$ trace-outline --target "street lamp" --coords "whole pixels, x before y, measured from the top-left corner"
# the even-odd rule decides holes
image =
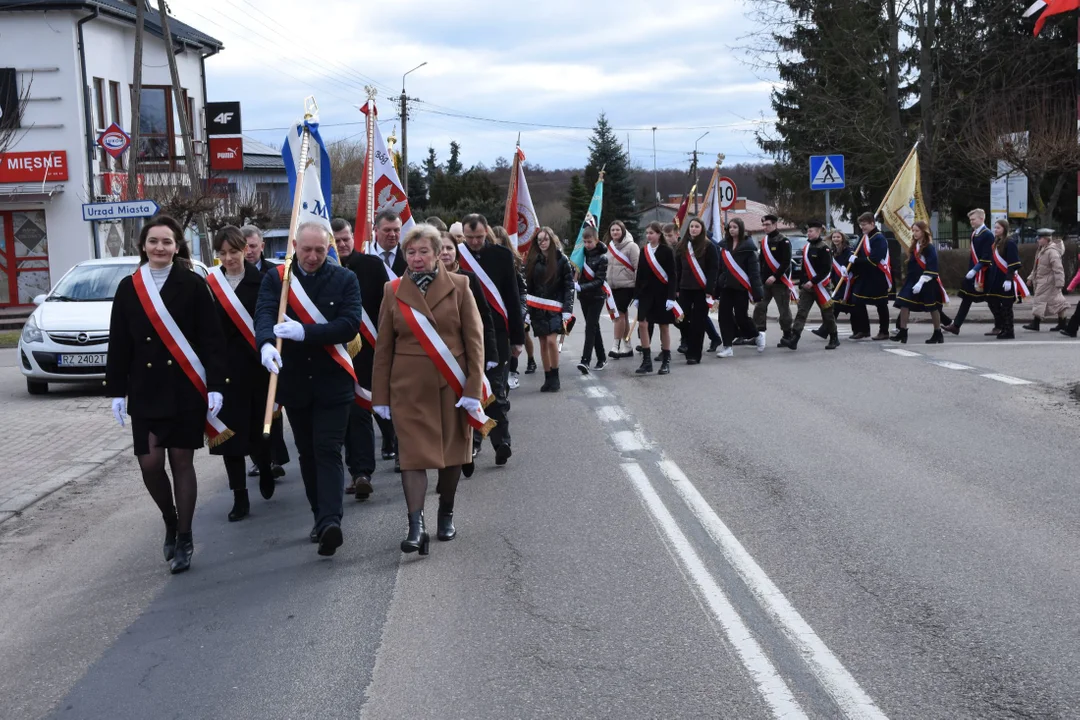
[[[400,97],[400,112],[402,133],[401,140],[401,175],[400,179],[403,190],[408,197],[408,172],[407,149],[407,98],[405,90],[405,80],[407,75],[415,71],[428,64],[426,61],[404,73],[402,79],[402,91]]]

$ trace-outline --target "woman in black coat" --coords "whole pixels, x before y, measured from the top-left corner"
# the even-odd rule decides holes
[[[475,274],[461,269],[457,257],[457,245],[452,235],[448,232],[441,232],[440,259],[446,270],[468,277],[471,291],[477,306],[483,324],[485,369],[489,370],[497,366],[499,362],[492,313],[479,281]]]
[[[265,499],[272,498],[275,488],[275,479],[270,465],[269,444],[264,442],[262,433],[270,374],[264,368],[255,347],[253,317],[263,276],[256,267],[244,259],[245,241],[239,228],[227,224],[214,235],[215,252],[222,264],[211,270],[208,281],[217,301],[217,314],[225,339],[225,360],[227,371],[224,404],[220,418],[234,434],[228,440],[211,448],[209,453],[223,457],[230,488],[234,495],[234,505],[227,518],[231,523],[247,516],[251,509],[246,483],[245,456],[250,455],[259,471],[259,489]]]
[[[692,365],[700,364],[710,301],[719,273],[719,255],[715,246],[708,238],[703,222],[698,218],[692,218],[687,225],[687,233],[679,242],[675,251],[678,273],[678,298],[686,317],[685,323],[686,363]]]
[[[636,275],[635,297],[633,303],[638,308],[639,334],[643,357],[641,366],[634,372],[638,374],[651,373],[653,369],[648,328],[649,323],[660,326],[661,351],[661,365],[658,374],[668,374],[670,370],[670,325],[676,321],[675,315],[677,286],[676,267],[674,250],[662,241],[663,237],[662,226],[657,222],[651,222],[646,229],[646,243],[642,249]]]
[[[748,312],[750,301],[757,302],[763,297],[763,287],[760,275],[760,263],[757,246],[746,232],[741,218],[732,218],[727,225],[724,238],[719,247],[720,261],[720,271],[717,283],[718,318],[723,345],[717,352],[717,358],[733,357],[732,345],[739,340],[752,342],[756,339],[759,353],[764,350],[764,334],[758,331]]]
[[[608,300],[607,274],[608,270],[607,247],[599,241],[595,229],[591,227],[585,227],[582,232],[582,239],[584,247],[584,265],[580,270],[575,288],[584,318],[584,344],[581,360],[577,367],[582,374],[589,375],[589,365],[594,349],[596,358],[595,369],[600,370],[606,366],[607,358],[605,354],[600,326],[600,316]]]
[[[542,361],[545,371],[545,382],[540,388],[542,392],[554,392],[560,390],[558,338],[566,333],[566,323],[571,319],[575,293],[573,274],[570,263],[563,254],[561,243],[552,229],[545,226],[538,231],[527,256],[525,274],[528,293],[526,301],[533,331],[540,344]]]
[[[116,419],[122,426],[125,412],[130,413],[134,448],[146,487],[161,512],[167,528],[163,552],[173,574],[189,569],[193,547],[191,527],[197,496],[197,484],[193,461],[194,450],[202,447],[204,431],[212,434],[211,444],[226,440],[231,433],[216,417],[222,407],[225,385],[224,340],[215,305],[206,281],[191,271],[190,254],[179,223],[163,214],[144,224],[138,241],[141,263],[134,275],[121,280],[114,299],[110,324],[110,343],[106,371],[106,387]],[[181,337],[174,336],[161,318],[171,317]],[[167,454],[173,477],[172,484],[164,468]]]

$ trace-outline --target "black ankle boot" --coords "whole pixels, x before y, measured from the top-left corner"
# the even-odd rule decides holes
[[[1040,318],[1034,317],[1030,324],[1025,325],[1021,326],[1026,330],[1038,332],[1040,329]]]
[[[1068,325],[1068,321],[1059,317],[1057,325],[1053,328],[1051,328],[1050,332],[1059,332],[1067,330]]]
[[[437,539],[443,542],[453,540],[456,536],[456,529],[453,522],[453,515],[454,505],[453,501],[448,502],[440,499],[437,521]]]
[[[178,533],[176,539],[175,554],[170,563],[170,570],[172,574],[176,574],[184,572],[190,568],[191,560],[193,553],[193,540],[192,533]]]
[[[177,533],[175,519],[173,522],[166,524],[166,535],[163,547],[164,560],[167,562],[171,561],[175,555],[177,539]]]
[[[636,374],[649,374],[653,372],[653,366],[651,350],[645,349],[642,354],[642,361],[640,366],[635,371]]]
[[[670,367],[671,353],[667,350],[663,350],[660,355],[660,362],[661,364],[657,374],[660,375],[666,375],[670,373]]]
[[[837,333],[834,333],[829,336],[829,341],[825,349],[828,350],[832,350],[837,349],[840,345]]]
[[[249,514],[250,506],[248,491],[246,489],[242,490],[234,490],[234,504],[227,517],[230,523],[241,520]]]
[[[893,335],[889,337],[889,340],[895,342],[899,342],[903,344],[906,344],[908,337],[908,328],[898,328]]]
[[[550,372],[550,377],[548,387],[548,392],[558,392],[561,388],[561,383],[559,375],[559,368],[555,367]]]
[[[810,331],[815,335],[823,339],[827,339],[828,335],[825,331],[823,326],[822,326]]]
[[[936,329],[933,333],[929,339],[925,341],[925,344],[943,344],[943,334],[941,329]]]
[[[429,551],[429,536],[426,530],[423,510],[419,510],[414,512],[408,513],[409,529],[407,538],[400,543],[401,551],[405,553],[419,552],[420,555],[427,555]]]
[[[802,333],[795,334],[794,332],[781,341],[781,346],[793,350],[797,350],[798,344]]]
[[[547,392],[551,391],[552,376],[552,372],[545,370],[545,380],[540,389],[541,392]]]
[[[537,366],[533,357],[528,357],[526,368],[524,374],[533,374],[537,371]]]

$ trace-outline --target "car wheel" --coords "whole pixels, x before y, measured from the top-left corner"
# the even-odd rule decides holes
[[[48,383],[27,379],[26,383],[28,393],[32,395],[45,395],[48,391]]]

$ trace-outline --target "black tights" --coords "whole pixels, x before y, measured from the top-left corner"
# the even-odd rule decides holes
[[[150,432],[149,439],[150,453],[137,456],[145,486],[161,512],[167,526],[176,528],[178,533],[185,534],[190,533],[197,497],[197,484],[193,461],[194,449],[172,448],[166,449],[159,446],[155,435]],[[166,452],[173,477],[172,485],[165,469]]]
[[[409,513],[424,509],[425,500],[428,484],[426,470],[402,470],[402,484]],[[438,477],[437,490],[443,503],[452,505],[454,501],[458,484],[461,474],[461,465],[438,469]]]

